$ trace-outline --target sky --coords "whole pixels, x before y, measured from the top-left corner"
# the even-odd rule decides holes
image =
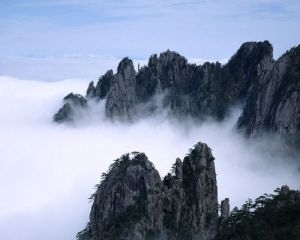
[[[300,0],[255,0],[251,1],[239,0],[167,0],[161,1],[147,0],[28,0],[0,0],[0,56],[34,57],[95,56],[122,58],[128,56],[134,59],[146,59],[153,53],[157,53],[169,49],[177,51],[189,58],[218,59],[228,59],[244,41],[259,41],[268,40],[274,45],[274,56],[277,57],[293,46],[299,44],[300,28]]]

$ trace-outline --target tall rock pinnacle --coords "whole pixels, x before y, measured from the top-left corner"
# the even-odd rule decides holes
[[[162,181],[158,172],[147,158],[144,153],[136,153],[123,155],[120,159],[116,160],[111,166],[98,188],[94,196],[94,201],[90,215],[90,220],[86,229],[78,234],[79,240],[120,240],[154,240],[158,239],[173,240],[213,240],[217,233],[218,221],[218,210],[216,176],[214,165],[214,159],[208,146],[199,142],[183,160],[177,159],[173,167],[173,172],[168,174]]]

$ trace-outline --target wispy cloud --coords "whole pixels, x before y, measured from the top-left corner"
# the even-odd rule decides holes
[[[41,54],[42,51],[46,55],[93,53],[102,55],[133,56],[141,56],[146,57],[152,53],[157,52],[170,48],[192,57],[212,58],[228,58],[239,46],[244,41],[269,39],[274,45],[275,49],[280,54],[299,42],[296,36],[300,34],[299,26],[300,22],[300,2],[295,0],[282,1],[278,0],[260,0],[248,1],[229,0],[225,1],[219,0],[191,0],[187,1],[179,0],[153,1],[155,0],[142,1],[124,0],[125,1],[109,0],[52,0],[46,1],[36,0],[22,1],[13,0],[0,2],[0,51],[1,55],[20,55]]]
[[[238,14],[245,13],[250,16],[260,14],[266,17],[278,16],[278,14],[285,16],[292,14],[296,15],[300,13],[300,5],[299,1],[291,0],[284,1],[276,0],[264,0],[260,1],[256,0],[252,1],[228,0],[230,1],[214,0],[210,1],[204,0],[195,1],[195,0],[188,1],[176,0],[156,1],[152,0],[142,1],[126,0],[122,1],[114,0],[55,0],[44,1],[38,0],[33,0],[29,1],[12,1],[11,5],[15,7],[28,8],[37,7],[41,8],[58,7],[62,8],[80,7],[81,10],[96,11],[100,11],[100,14],[104,9],[107,15],[113,14],[112,15],[123,13],[129,15],[137,11],[142,15],[152,14],[160,12],[161,13],[169,13],[173,11],[176,13],[188,9],[193,12],[198,11],[210,14],[214,16],[219,15],[226,14],[234,16]]]

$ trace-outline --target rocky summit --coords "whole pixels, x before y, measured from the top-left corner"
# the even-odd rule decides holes
[[[107,173],[103,174],[101,183],[97,187],[96,193],[92,195],[93,203],[89,222],[86,228],[76,236],[81,240],[153,240],[210,240],[215,239],[218,228],[218,209],[216,175],[213,156],[209,147],[203,143],[198,143],[182,161],[178,158],[174,164],[170,173],[162,179],[157,171],[144,153],[136,152],[124,155],[111,165]]]
[[[245,42],[225,65],[207,62],[201,65],[189,64],[187,59],[175,52],[169,50],[158,55],[154,54],[150,57],[147,65],[135,71],[132,60],[125,58],[120,62],[115,75],[111,69],[100,78],[96,86],[93,82],[89,84],[85,98],[79,95],[73,95],[88,103],[92,99],[97,101],[105,100],[106,104],[105,108],[107,117],[123,121],[131,121],[141,116],[147,116],[163,109],[171,116],[179,118],[193,118],[199,120],[210,117],[220,120],[224,119],[232,106],[239,105],[243,106],[243,110],[236,126],[248,136],[258,136],[264,132],[273,133],[282,137],[292,146],[300,147],[300,99],[299,95],[300,81],[300,46],[293,48],[277,60],[273,60],[273,46],[267,41],[262,42]],[[53,118],[58,122],[69,121],[76,110],[86,104],[74,104],[74,100],[68,101],[64,100],[64,105]]]

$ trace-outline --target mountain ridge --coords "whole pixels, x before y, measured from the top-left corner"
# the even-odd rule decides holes
[[[150,56],[148,64],[135,71],[132,60],[126,57],[119,64],[115,75],[111,69],[102,75],[96,85],[92,81],[88,87],[85,97],[77,95],[64,101],[64,105],[58,113],[54,115],[54,120],[58,122],[73,121],[76,117],[76,110],[81,107],[76,102],[83,97],[88,103],[83,107],[88,107],[90,100],[100,101],[105,100],[105,112],[107,117],[113,120],[124,121],[133,121],[140,115],[145,116],[153,114],[162,110],[167,110],[169,116],[180,118],[192,118],[200,121],[208,116],[218,120],[223,120],[228,114],[230,108],[238,104],[244,107],[236,127],[247,136],[254,137],[266,132],[272,133],[286,139],[288,144],[297,148],[300,143],[300,97],[299,93],[300,79],[299,69],[300,55],[300,45],[291,49],[277,60],[273,60],[273,47],[269,41],[249,42],[243,43],[236,53],[232,56],[226,64],[222,65],[218,62],[214,63],[207,62],[201,65],[192,64],[188,63],[187,59],[176,52],[168,50],[158,55],[154,54]],[[288,97],[291,92],[293,97]]]

